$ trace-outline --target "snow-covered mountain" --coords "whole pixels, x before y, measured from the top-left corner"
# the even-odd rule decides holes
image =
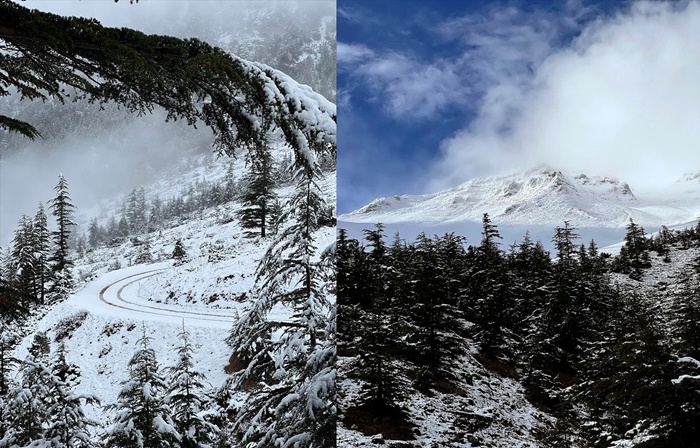
[[[438,223],[480,220],[484,213],[488,213],[495,222],[513,224],[543,224],[558,225],[569,219],[574,226],[618,227],[625,225],[630,217],[640,224],[651,227],[694,219],[700,209],[700,173],[685,176],[665,191],[652,195],[637,196],[626,182],[614,178],[583,174],[570,174],[545,167],[540,167],[523,172],[502,176],[476,178],[468,181],[455,188],[434,194],[380,198],[357,210],[341,216],[341,220],[351,222],[415,222]],[[683,198],[673,194],[682,191],[687,193]]]
[[[597,229],[582,236],[590,238],[602,234],[604,240],[619,240],[619,234],[631,219],[653,233],[662,225],[672,226],[683,225],[695,220],[700,212],[700,173],[689,173],[667,188],[651,192],[639,192],[622,180],[598,175],[562,172],[546,166],[540,166],[526,171],[505,175],[475,178],[451,189],[432,194],[395,196],[377,199],[355,211],[339,216],[340,226],[355,229],[361,225],[381,222],[404,233],[407,226],[422,227],[428,232],[458,231],[473,237],[484,213],[488,213],[494,223],[512,230],[521,237],[526,230],[536,234],[542,229],[543,241],[548,241],[547,232],[567,221],[578,229]]]

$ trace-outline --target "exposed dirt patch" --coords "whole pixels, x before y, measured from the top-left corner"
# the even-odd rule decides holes
[[[474,357],[487,369],[492,372],[497,374],[502,377],[510,378],[518,381],[520,377],[515,366],[509,364],[491,355],[484,353],[480,353]]]
[[[229,362],[224,368],[225,373],[230,374],[241,371],[248,367],[249,363],[243,360],[235,355],[232,355],[229,360]]]
[[[415,440],[414,430],[417,429],[415,425],[409,421],[405,412],[399,408],[370,402],[359,406],[348,408],[344,413],[344,417],[343,421],[346,427],[352,429],[356,430],[367,436],[382,434],[385,439],[392,440]]]

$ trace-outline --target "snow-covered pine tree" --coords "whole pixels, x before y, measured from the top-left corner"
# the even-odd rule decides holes
[[[268,204],[268,208],[267,212],[268,218],[267,233],[274,235],[277,235],[283,223],[280,221],[283,214],[283,208],[282,204],[278,199],[274,199]]]
[[[183,326],[179,336],[183,344],[177,350],[178,354],[177,363],[173,366],[166,369],[168,389],[165,401],[171,412],[174,426],[179,435],[180,439],[178,446],[182,448],[209,448],[218,439],[218,428],[204,419],[202,415],[204,408],[204,402],[203,398],[205,375],[196,370],[193,358],[193,350],[189,340],[189,334],[185,329],[183,320]]]
[[[629,274],[631,279],[640,280],[643,274],[642,269],[650,267],[649,255],[648,251],[649,243],[645,233],[644,228],[635,223],[631,219],[626,227],[627,231],[625,237],[626,260],[620,262],[620,271]]]
[[[161,199],[156,195],[151,201],[148,216],[148,223],[147,228],[148,232],[153,232],[161,228],[163,220],[163,205]]]
[[[560,368],[570,368],[571,359],[567,359],[579,342],[581,318],[579,304],[576,297],[577,289],[576,284],[580,278],[579,268],[574,241],[579,238],[575,228],[570,226],[569,221],[564,221],[564,227],[555,227],[555,235],[552,240],[556,249],[557,260],[553,267],[554,281],[551,294],[548,299],[546,316],[541,323],[542,337],[555,345],[547,351],[551,356],[560,358]]]
[[[57,194],[50,202],[51,211],[57,222],[57,229],[53,233],[55,245],[55,251],[51,258],[53,283],[51,291],[55,298],[60,299],[67,297],[73,285],[73,280],[71,270],[73,264],[69,256],[69,240],[72,226],[76,224],[71,220],[71,216],[76,207],[71,203],[71,199],[68,191],[68,183],[63,175],[59,173],[59,181],[54,190]]]
[[[99,245],[100,241],[100,230],[98,222],[96,217],[93,217],[89,224],[88,231],[88,244],[91,248],[95,248]]]
[[[119,238],[118,231],[118,224],[116,219],[113,214],[107,222],[105,230],[105,237],[108,243],[111,243],[113,239]]]
[[[20,364],[19,383],[8,392],[6,399],[2,419],[6,429],[0,440],[0,448],[12,448],[29,446],[34,442],[38,442],[44,438],[44,430],[49,421],[50,412],[47,400],[51,394],[44,367],[34,359],[31,354]]]
[[[35,301],[37,296],[35,280],[36,276],[36,257],[34,245],[33,222],[27,215],[23,214],[20,219],[12,241],[12,248],[10,261],[11,271],[11,281],[16,289],[22,292],[24,295],[33,297]],[[22,304],[26,307],[28,303]]]
[[[374,282],[367,280],[377,273],[368,262],[368,254],[360,244],[358,240],[348,238],[346,229],[338,229],[337,246],[337,264],[336,269],[337,287],[337,297],[339,312],[343,317],[338,324],[339,349],[354,351],[353,344],[358,336],[361,329],[357,322],[361,322],[360,315],[361,311],[368,308],[372,305]]]
[[[269,219],[268,212],[269,206],[276,197],[274,190],[276,183],[274,177],[273,162],[269,147],[265,145],[259,145],[248,153],[248,171],[243,179],[244,190],[239,197],[244,206],[237,213],[242,227],[246,229],[256,229],[245,232],[246,236],[253,236],[259,233],[261,237],[265,238]]]
[[[442,238],[431,239],[423,234],[419,234],[413,247],[412,268],[413,288],[406,298],[411,304],[409,314],[412,324],[416,326],[416,330],[410,332],[408,339],[414,341],[417,360],[422,369],[418,382],[420,386],[429,387],[436,380],[455,380],[455,368],[463,351],[460,347],[464,342],[466,323],[458,306],[461,289],[461,283],[456,275],[461,267],[461,252],[463,252],[461,239],[449,234]]]
[[[129,361],[129,379],[123,382],[123,387],[119,394],[117,403],[113,406],[117,412],[116,420],[107,432],[106,448],[164,448],[173,446],[178,441],[178,435],[171,420],[169,408],[162,400],[167,386],[159,370],[155,352],[151,345],[144,325],[142,329],[142,336],[137,343],[140,347]]]
[[[46,284],[50,280],[51,272],[51,268],[49,264],[50,238],[50,233],[48,229],[47,217],[42,203],[40,201],[33,223],[33,241],[35,257],[35,279],[36,283],[37,297],[40,303],[45,303]]]
[[[20,365],[20,381],[7,395],[2,408],[2,421],[4,426],[0,434],[0,447],[4,448],[26,446],[48,448],[81,448],[94,447],[90,427],[96,424],[85,416],[82,403],[97,403],[96,397],[77,395],[71,392],[69,386],[49,370],[40,359],[36,359],[30,354]]]
[[[335,363],[336,353],[334,337],[333,305],[328,296],[327,279],[334,266],[318,257],[314,234],[319,228],[319,214],[326,201],[317,180],[320,174],[315,156],[311,152],[301,151],[303,157],[297,157],[296,190],[281,221],[290,223],[276,238],[259,265],[257,272],[257,302],[235,324],[227,341],[234,350],[234,355],[248,362],[248,367],[237,375],[235,385],[247,379],[263,380],[266,386],[250,395],[234,425],[235,429],[243,433],[241,445],[260,448],[275,445],[301,448],[331,446],[335,445]],[[276,304],[284,304],[293,311],[289,322],[276,322],[269,320],[268,314]],[[268,336],[275,330],[282,332],[278,338],[272,339]]]
[[[54,376],[63,384],[68,388],[74,388],[80,381],[80,368],[75,364],[66,362],[66,353],[65,342],[62,340],[58,347],[50,366],[52,375]]]
[[[98,24],[86,24],[82,19],[65,17],[26,8],[8,0],[1,0],[0,24],[8,31],[1,37],[9,55],[1,63],[2,68],[25,66],[27,75],[20,80],[12,78],[6,84],[16,87],[33,100],[52,97],[63,103],[67,95],[61,87],[67,83],[92,101],[104,102],[114,100],[134,111],[145,112],[157,104],[168,111],[168,119],[182,118],[192,125],[201,120],[213,130],[216,148],[222,153],[233,155],[238,147],[262,140],[272,131],[268,128],[260,130],[260,118],[269,119],[283,129],[285,138],[291,146],[306,146],[318,142],[335,140],[335,121],[336,107],[319,94],[299,85],[284,74],[265,65],[246,61],[196,39],[179,39],[168,36],[145,35],[130,29],[104,28]],[[2,115],[0,119],[0,127],[35,139],[39,132],[29,123]],[[326,75],[334,69],[334,48],[325,44],[320,66]],[[175,56],[164,59],[152,48],[167,48]],[[26,31],[37,25],[45,32],[39,34]],[[85,78],[75,76],[76,71],[87,71]],[[97,52],[92,50],[96,45],[106,50]],[[301,62],[294,60],[292,65],[296,68]],[[130,73],[127,80],[123,74]]]
[[[285,154],[285,156],[279,161],[275,170],[278,183],[278,185],[283,186],[287,186],[292,184],[294,171],[294,165],[293,158],[291,154]]]
[[[175,265],[181,265],[187,261],[187,255],[183,245],[181,239],[177,238],[173,251],[170,257],[175,260]]]
[[[147,222],[146,217],[146,209],[145,190],[143,186],[137,188],[133,188],[128,197],[125,210],[126,214],[126,218],[129,228],[130,234],[139,234],[145,231]]]
[[[0,400],[5,396],[12,384],[12,379],[10,378],[10,374],[18,362],[13,355],[13,350],[17,340],[17,336],[12,329],[5,329],[0,336]]]
[[[58,448],[70,447],[75,448],[91,448],[96,446],[91,429],[99,423],[86,417],[83,407],[84,404],[99,404],[99,400],[94,395],[78,395],[72,392],[72,388],[79,382],[79,368],[74,364],[69,364],[65,357],[65,347],[62,342],[51,366],[51,371],[44,369],[42,373],[49,386],[50,395],[47,400],[49,420],[48,427],[44,433],[44,439],[48,440],[47,447]]]
[[[116,232],[117,238],[125,238],[130,235],[129,234],[129,226],[125,217],[122,215],[117,225]]]
[[[681,356],[690,357],[700,361],[700,299],[700,282],[698,279],[698,274],[693,275],[685,273],[685,279],[681,276],[683,286],[680,289],[674,296],[674,309],[675,315],[672,324],[672,330],[675,337],[674,343]]]
[[[235,177],[234,167],[233,163],[229,163],[227,170],[223,187],[223,198],[224,202],[228,202],[234,200],[237,194],[237,187]]]
[[[513,298],[509,291],[510,279],[504,268],[505,257],[496,240],[502,238],[496,227],[491,221],[487,213],[482,216],[482,239],[480,244],[474,252],[475,258],[469,269],[468,280],[468,300],[473,303],[476,320],[481,328],[477,338],[481,345],[481,350],[490,355],[503,358],[512,358],[512,351],[510,341],[512,337],[510,330],[513,322],[513,317],[509,312],[513,307]]]
[[[31,296],[25,294],[17,288],[14,279],[14,265],[9,247],[7,250],[0,253],[0,297],[3,297],[0,301],[0,320],[4,323],[8,322],[20,316],[26,312],[26,308],[22,304],[31,302]]]
[[[44,362],[48,360],[48,356],[50,352],[50,342],[47,335],[45,331],[41,331],[36,333],[35,334],[33,340],[28,350],[31,355],[32,355],[32,359],[38,362]]]

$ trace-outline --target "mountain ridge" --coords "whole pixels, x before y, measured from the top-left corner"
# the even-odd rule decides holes
[[[700,173],[688,174],[666,189],[650,193],[636,194],[628,183],[613,177],[560,171],[544,165],[511,174],[473,178],[452,189],[424,195],[404,195],[379,198],[352,212],[339,216],[339,220],[346,222],[370,222],[399,223],[403,222],[434,223],[468,222],[479,221],[485,212],[496,222],[506,224],[529,225],[559,225],[566,220],[578,227],[592,227],[615,228],[624,227],[631,219],[644,226],[653,229],[662,225],[672,225],[694,220],[700,210]]]

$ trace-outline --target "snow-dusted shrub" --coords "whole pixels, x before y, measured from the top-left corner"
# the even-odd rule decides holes
[[[78,269],[77,275],[76,276],[79,284],[87,283],[91,281],[96,278],[95,273],[88,270]]]
[[[90,314],[88,311],[82,310],[74,314],[61,319],[56,325],[54,332],[54,339],[57,343],[66,338],[70,338],[75,331],[79,328]]]
[[[227,259],[227,251],[222,240],[217,240],[212,243],[206,242],[199,246],[203,257],[206,256],[209,263],[216,263]]]
[[[121,330],[124,326],[124,322],[120,321],[114,321],[116,322],[111,322],[105,325],[102,330],[101,335],[105,335],[105,336],[109,337],[121,331]]]
[[[114,262],[109,265],[108,270],[111,271],[118,270],[122,268],[122,266],[119,260],[120,259],[115,259]]]
[[[135,255],[133,259],[133,264],[146,264],[154,262],[151,252],[151,246],[149,241],[145,239],[145,241],[138,245],[136,251]]]

